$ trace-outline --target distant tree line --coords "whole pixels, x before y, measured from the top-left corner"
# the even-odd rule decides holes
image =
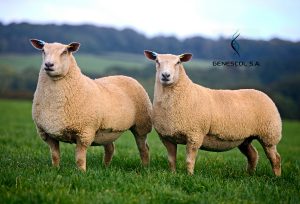
[[[40,25],[24,23],[15,23],[4,25],[0,23],[0,53],[33,53],[34,51],[28,43],[28,39],[32,38],[36,38],[44,40],[48,42],[57,42],[68,43],[72,41],[77,41],[81,43],[81,52],[85,53],[100,54],[106,52],[119,52],[136,53],[141,54],[144,49],[148,49],[163,53],[171,53],[178,54],[186,52],[192,52],[195,58],[223,60],[233,59],[234,53],[230,46],[231,39],[221,38],[217,40],[213,40],[197,36],[180,40],[175,37],[158,36],[151,38],[147,38],[146,36],[131,29],[124,29],[120,30],[108,27],[99,27],[91,25],[56,25],[52,24],[44,25]],[[300,58],[300,42],[291,42],[278,39],[274,39],[269,41],[253,40],[242,39],[237,39],[240,45],[240,52],[241,56],[238,60],[259,60],[267,58],[279,58],[283,59]]]

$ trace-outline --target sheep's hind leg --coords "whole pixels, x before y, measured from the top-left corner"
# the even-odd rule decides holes
[[[251,143],[252,140],[247,140],[244,142],[238,147],[241,152],[247,157],[248,163],[247,170],[250,174],[254,173],[257,165],[258,159],[259,158],[258,155],[257,151],[253,145]]]
[[[86,171],[86,157],[87,147],[84,145],[79,141],[78,140],[76,146],[76,150],[75,154],[77,167],[82,171]]]
[[[149,154],[149,147],[147,143],[147,134],[143,135],[138,134],[135,130],[131,129],[133,130],[131,130],[135,138],[136,143],[138,148],[141,160],[143,165],[146,166],[149,164],[150,157]]]
[[[281,158],[278,152],[277,153],[276,145],[266,145],[262,143],[262,145],[267,156],[270,161],[270,162],[272,166],[273,171],[276,176],[281,176]]]
[[[114,152],[115,146],[114,148],[114,143],[110,143],[105,145],[104,146],[104,152],[105,150],[103,161],[104,165],[107,167],[110,163],[112,159]]]
[[[160,138],[162,142],[166,148],[168,153],[168,161],[169,167],[172,172],[175,172],[176,170],[176,164],[177,148],[177,144],[172,143],[169,141],[165,139],[161,136],[160,137]]]

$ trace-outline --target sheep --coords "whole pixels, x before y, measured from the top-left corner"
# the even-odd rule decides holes
[[[167,150],[169,166],[172,171],[176,171],[176,156],[177,144],[186,144],[186,158],[187,170],[189,174],[193,174],[196,156],[199,148],[204,150],[220,152],[229,150],[238,147],[242,154],[246,155],[248,162],[248,173],[254,173],[258,159],[258,155],[257,151],[251,143],[255,138],[259,141],[263,147],[266,154],[271,163],[274,174],[277,176],[281,176],[281,158],[275,147],[281,139],[282,123],[278,110],[272,100],[265,94],[259,91],[252,89],[228,90],[215,90],[204,87],[194,83],[190,80],[186,73],[182,63],[188,61],[192,58],[192,54],[187,53],[178,56],[169,54],[158,54],[154,52],[145,50],[144,53],[148,59],[156,61],[156,78],[154,94],[152,119],[153,125]]]
[[[126,130],[130,130],[133,134],[135,138],[142,162],[146,166],[149,162],[149,148],[146,140],[148,133],[152,130],[151,113],[152,106],[148,95],[144,89],[137,81],[132,78],[124,76],[113,76],[105,77],[93,80],[82,74],[72,53],[79,49],[80,44],[76,42],[66,45],[58,43],[47,43],[43,41],[35,39],[30,40],[33,47],[42,51],[43,60],[39,74],[38,82],[33,101],[32,110],[32,116],[38,132],[42,139],[49,145],[52,158],[52,162],[53,166],[59,166],[60,158],[59,142],[76,143],[76,164],[80,170],[86,171],[86,157],[87,147],[104,145],[104,156],[103,161],[105,166],[109,165],[112,159],[114,151],[114,146],[113,142]]]

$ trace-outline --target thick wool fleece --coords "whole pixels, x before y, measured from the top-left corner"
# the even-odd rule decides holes
[[[42,137],[46,137],[42,133],[46,133],[57,140],[67,142],[74,143],[78,139],[86,146],[93,144],[98,145],[109,143],[116,139],[121,133],[131,128],[140,135],[145,135],[150,132],[152,127],[151,120],[151,103],[147,94],[141,85],[135,80],[129,77],[121,76],[114,76],[93,80],[83,75],[78,67],[74,57],[70,54],[71,59],[69,71],[65,77],[59,80],[52,80],[41,68],[37,88],[34,96],[32,114],[37,127]]]
[[[215,90],[203,87],[194,83],[188,78],[182,65],[179,66],[179,77],[178,81],[175,85],[167,86],[162,86],[157,75],[156,80],[153,107],[153,123],[155,128],[160,135],[164,137],[168,137],[172,142],[185,144],[189,141],[202,144],[201,148],[214,151],[224,151],[238,146],[251,136],[256,137],[266,145],[275,145],[281,140],[281,118],[275,105],[267,95],[259,91],[251,89],[235,90]]]

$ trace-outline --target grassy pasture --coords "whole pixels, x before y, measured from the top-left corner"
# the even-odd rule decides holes
[[[282,157],[282,175],[279,179],[273,176],[270,165],[260,145],[255,141],[260,157],[257,170],[254,175],[248,175],[245,171],[246,159],[237,149],[222,153],[199,151],[194,176],[188,176],[185,170],[185,146],[179,146],[177,164],[177,171],[174,175],[168,171],[166,155],[166,151],[154,130],[149,136],[149,142],[151,153],[151,166],[144,169],[140,164],[137,148],[131,133],[127,132],[116,142],[116,152],[110,167],[106,168],[102,165],[103,147],[89,147],[88,152],[87,165],[88,169],[86,173],[81,173],[76,169],[74,155],[74,145],[61,143],[61,168],[51,168],[51,164],[48,146],[37,136],[31,117],[31,102],[25,101],[0,100],[0,203],[273,203],[300,203],[300,123],[293,121],[284,121],[282,142],[278,145],[278,150]]]

